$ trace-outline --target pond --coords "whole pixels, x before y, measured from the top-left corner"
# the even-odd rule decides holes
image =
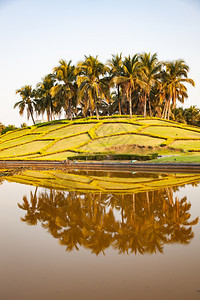
[[[0,300],[37,299],[139,299],[200,299],[200,263],[199,259],[200,247],[200,201],[199,196],[200,174],[179,174],[124,172],[41,170],[26,170],[3,173],[0,182]]]

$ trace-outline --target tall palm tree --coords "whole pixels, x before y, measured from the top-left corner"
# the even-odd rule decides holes
[[[114,82],[113,78],[121,76],[123,71],[122,66],[123,63],[122,58],[122,53],[118,54],[120,55],[112,55],[112,60],[111,58],[108,62],[108,66],[110,67],[110,76],[111,74],[110,86],[112,87]],[[120,83],[116,84],[117,88],[117,96],[118,102],[119,112],[120,116],[122,114],[121,107],[120,90]]]
[[[56,85],[51,88],[51,93],[52,97],[56,97],[57,101],[55,102],[61,102],[61,106],[63,106],[66,113],[67,113],[68,117],[72,119],[72,109],[76,110],[76,80],[75,71],[74,73],[75,68],[72,64],[71,66],[71,59],[68,63],[64,60],[60,60],[59,63],[61,64],[57,67],[55,67],[53,71],[58,82]],[[60,103],[56,103],[57,106]]]
[[[38,83],[37,86],[37,106],[36,108],[38,112],[43,114],[46,110],[47,116],[47,120],[50,121],[52,120],[52,116],[54,111],[54,99],[51,94],[51,90],[55,83],[55,79],[53,75],[52,74],[48,74],[43,78],[42,82]]]
[[[142,79],[142,73],[141,64],[139,60],[139,56],[137,54],[132,57],[128,56],[127,58],[126,56],[122,66],[123,70],[123,74],[121,76],[115,77],[114,81],[116,84],[120,84],[122,85],[125,92],[128,100],[129,100],[129,108],[130,118],[132,118],[132,93],[140,87],[141,87],[145,86],[145,82]]]
[[[99,119],[98,105],[101,99],[108,99],[108,91],[107,78],[103,77],[109,70],[110,69],[98,60],[98,56],[94,57],[90,56],[85,56],[85,60],[77,65],[77,82],[79,89],[78,98],[79,96],[79,101],[84,98],[88,99],[90,110],[96,109],[95,110],[97,119]]]
[[[164,64],[166,69],[164,73],[163,74],[164,82],[163,89],[167,89],[168,95],[168,99],[165,103],[165,107],[164,108],[165,112],[164,114],[164,118],[170,118],[171,110],[171,103],[173,108],[177,107],[176,106],[176,100],[181,101],[179,102],[184,103],[185,98],[188,98],[187,89],[185,85],[183,84],[187,83],[192,84],[190,85],[195,86],[195,84],[193,80],[189,78],[188,77],[189,68],[186,64],[184,60],[177,60],[173,62],[167,62]]]
[[[35,123],[35,121],[33,115],[34,110],[36,106],[35,93],[35,92],[30,85],[26,85],[20,89],[19,88],[16,92],[16,94],[20,94],[22,100],[15,103],[14,108],[19,107],[19,112],[22,116],[26,107],[27,113],[27,119],[31,118],[29,117],[31,116],[34,125]]]
[[[150,94],[151,90],[155,85],[157,79],[158,79],[160,72],[161,68],[161,64],[158,60],[157,58],[157,54],[155,52],[152,56],[151,53],[144,53],[139,56],[139,60],[141,61],[141,67],[143,71],[143,79],[146,83],[146,86],[145,84],[143,94],[144,104],[144,117],[146,117],[146,104],[148,100],[149,106],[149,111],[151,117],[151,111]]]

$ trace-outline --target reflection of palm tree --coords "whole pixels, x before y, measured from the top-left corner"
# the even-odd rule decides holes
[[[18,202],[18,207],[22,209],[27,211],[25,218],[21,218],[21,219],[23,222],[27,222],[30,225],[36,225],[37,223],[38,218],[37,209],[37,198],[36,193],[37,195],[37,188],[38,190],[37,186],[33,195],[32,191],[30,191],[30,201],[31,205],[30,205],[26,196],[23,197],[23,203],[21,206]]]
[[[30,201],[25,195],[23,198],[23,203],[17,205],[22,209],[26,211],[25,217],[20,220],[34,226],[39,223],[55,238],[59,240],[60,244],[66,246],[67,251],[78,250],[80,245],[87,248],[97,255],[101,253],[105,254],[105,250],[110,246],[122,253],[133,253],[138,254],[163,252],[163,246],[167,243],[177,243],[188,244],[193,237],[192,226],[198,223],[198,217],[194,221],[189,220],[191,216],[189,212],[191,207],[186,198],[173,200],[173,189],[165,189],[153,192],[121,195],[72,192],[67,193],[53,190],[41,192],[37,195],[37,187],[35,192],[30,192]]]
[[[176,197],[175,199],[175,203],[171,206],[167,208],[169,209],[166,211],[166,217],[168,221],[168,230],[170,230],[170,233],[171,237],[169,241],[171,243],[177,242],[183,244],[189,244],[189,243],[192,237],[193,239],[192,225],[196,225],[197,224],[199,219],[198,217],[192,221],[188,221],[191,216],[188,212],[191,207],[191,204],[186,202],[186,196],[179,201]]]

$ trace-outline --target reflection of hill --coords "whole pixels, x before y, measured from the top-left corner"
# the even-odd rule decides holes
[[[173,198],[173,188],[167,188],[149,192],[122,194],[83,192],[76,191],[65,192],[52,189],[40,192],[38,192],[36,186],[35,193],[30,192],[30,200],[24,195],[22,203],[18,204],[19,208],[25,210],[25,215],[21,220],[31,225],[36,225],[39,223],[55,238],[59,240],[60,244],[65,246],[67,251],[78,250],[80,246],[87,248],[97,255],[111,246],[120,253],[150,253],[163,252],[163,248],[165,244],[174,243],[188,244],[193,237],[192,225],[198,224],[198,217],[194,220],[190,220],[190,205],[185,197],[181,199]]]
[[[179,186],[188,183],[200,182],[200,175],[182,174],[166,174],[128,173],[84,171],[71,171],[65,172],[61,170],[45,170],[41,171],[35,170],[25,170],[20,173],[15,175],[6,177],[6,180],[20,183],[62,190],[74,191],[89,192],[87,191],[107,193],[111,192],[116,194],[119,193],[129,193],[133,192],[135,193],[145,191],[157,190],[161,188],[172,186]]]

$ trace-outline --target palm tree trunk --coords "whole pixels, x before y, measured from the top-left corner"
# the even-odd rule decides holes
[[[47,120],[49,123],[50,119],[50,113],[51,112],[47,111]]]
[[[169,120],[171,112],[170,101],[169,99],[168,104],[168,118],[167,116],[168,120]]]
[[[143,116],[146,117],[146,97],[145,95],[144,102],[144,111]]]
[[[131,94],[131,90],[130,88],[129,102],[129,106],[130,118],[132,118],[132,101]]]
[[[95,107],[97,120],[99,120],[99,116],[96,100],[95,102]]]
[[[149,109],[150,117],[152,116],[151,106],[150,99],[148,101],[149,105]]]
[[[119,84],[117,85],[118,97],[119,111],[119,115],[121,115],[121,104],[120,95]]]
[[[33,117],[33,113],[31,109],[30,111],[29,109],[31,117],[34,125],[35,125],[35,121]]]

